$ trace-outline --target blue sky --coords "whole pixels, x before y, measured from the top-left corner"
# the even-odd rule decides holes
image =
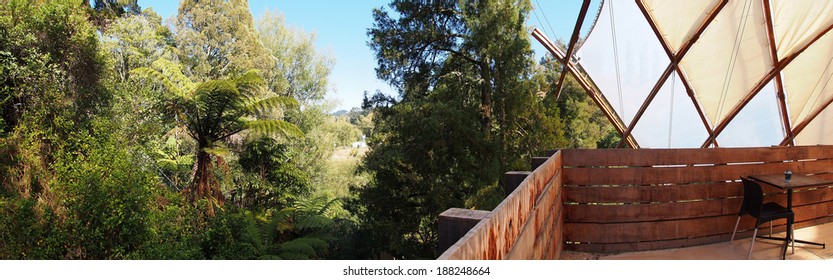
[[[249,4],[255,19],[266,10],[278,11],[284,14],[288,25],[301,28],[308,32],[315,32],[317,37],[316,44],[318,50],[330,54],[336,59],[330,78],[330,91],[326,97],[337,102],[336,110],[361,106],[364,90],[373,93],[378,89],[385,93],[395,95],[395,91],[384,82],[376,79],[375,70],[376,62],[372,52],[366,43],[367,39],[366,30],[372,26],[371,10],[375,7],[386,6],[389,1],[370,0],[354,1],[318,0],[250,0]],[[563,38],[568,41],[581,4],[581,0],[544,0],[530,0],[537,9],[535,14],[530,14],[529,24],[545,30],[550,39]],[[151,7],[164,18],[176,16],[179,0],[138,0],[139,4],[143,9]],[[545,51],[535,39],[529,36],[537,57],[541,56]]]

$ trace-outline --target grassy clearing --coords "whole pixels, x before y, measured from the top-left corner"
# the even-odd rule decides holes
[[[320,194],[325,194],[335,198],[343,198],[349,196],[349,187],[352,185],[362,185],[366,183],[368,179],[366,175],[357,175],[355,172],[368,149],[369,148],[362,148],[340,147],[333,154],[327,163],[327,167],[321,175],[317,192]]]

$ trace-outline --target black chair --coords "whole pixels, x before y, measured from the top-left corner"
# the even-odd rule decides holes
[[[741,177],[744,188],[743,202],[738,214],[738,218],[731,238],[730,244],[733,240],[741,218],[744,214],[748,214],[756,218],[755,228],[747,259],[750,258],[759,226],[764,223],[780,219],[787,219],[787,224],[792,225],[794,221],[794,212],[774,202],[767,203],[763,203],[763,192],[760,185],[756,182],[743,177]],[[788,228],[787,239],[792,240],[792,228]],[[792,249],[794,254],[794,241]]]

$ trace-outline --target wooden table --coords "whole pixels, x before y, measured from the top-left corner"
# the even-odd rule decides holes
[[[787,209],[792,210],[792,197],[794,189],[815,187],[833,185],[833,182],[816,177],[797,174],[793,174],[790,181],[785,181],[785,174],[770,174],[766,175],[760,175],[748,176],[752,179],[787,191]],[[784,240],[785,242],[785,246],[782,252],[782,256],[785,257],[789,242],[784,238],[760,237],[765,239]],[[799,243],[808,244],[826,247],[824,243],[818,243],[795,239],[793,235],[793,241]],[[787,224],[787,230],[792,229],[792,224]]]

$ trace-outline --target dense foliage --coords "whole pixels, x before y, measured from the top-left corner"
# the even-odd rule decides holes
[[[246,0],[183,0],[170,27],[151,9],[141,9],[135,0],[69,1],[0,0],[0,209],[0,259],[224,259],[433,258],[437,253],[437,214],[450,207],[490,209],[502,200],[501,175],[504,171],[529,169],[529,157],[558,147],[596,147],[619,143],[615,135],[583,92],[570,79],[559,101],[550,92],[559,64],[549,57],[535,64],[525,25],[531,6],[526,0],[438,1],[392,1],[388,9],[373,10],[374,26],[368,31],[370,48],[378,60],[377,75],[397,88],[396,96],[366,94],[365,106],[336,115],[330,113],[336,107],[327,98],[329,76],[335,60],[314,47],[315,35],[287,26],[282,14],[272,11],[253,19]]]

